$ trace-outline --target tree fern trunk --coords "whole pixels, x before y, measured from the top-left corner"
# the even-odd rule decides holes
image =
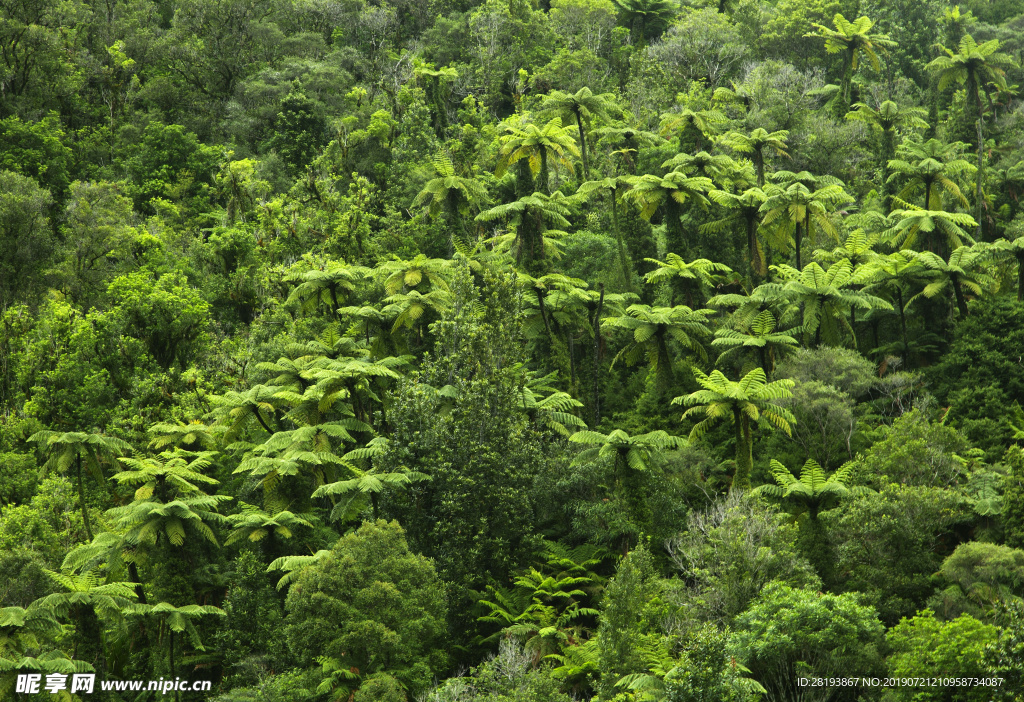
[[[734,411],[734,424],[736,428],[736,470],[732,482],[731,491],[748,490],[750,486],[750,477],[752,470],[752,440],[748,417],[742,414],[737,407]]]
[[[575,114],[578,126],[580,136],[582,160],[584,175],[584,180],[589,180],[589,170],[588,161],[587,146],[581,113],[578,110]]]
[[[84,526],[88,540],[92,542],[93,538],[93,534],[91,526],[91,522],[86,503],[83,479],[82,475],[81,454],[76,455],[76,463],[77,485],[82,513]]]

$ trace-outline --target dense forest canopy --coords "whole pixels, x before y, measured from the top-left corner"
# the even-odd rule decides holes
[[[1024,101],[1024,0],[887,0],[0,0],[0,699],[148,701],[164,694],[101,688],[107,681],[208,680],[210,691],[174,690],[175,700],[233,702],[626,702],[1024,700]],[[863,680],[956,677],[925,688]],[[96,675],[95,692],[71,687],[74,675]],[[857,679],[805,687],[813,678]]]

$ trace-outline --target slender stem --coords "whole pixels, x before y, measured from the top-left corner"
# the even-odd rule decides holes
[[[584,129],[582,121],[582,117],[580,111],[576,109],[575,114],[577,120],[580,137],[583,168],[584,174],[584,180],[589,180],[589,170],[588,163],[587,146]]]
[[[625,280],[624,281],[625,287],[628,292],[633,292],[632,285],[632,272],[630,263],[626,253],[617,210],[615,191],[613,189],[610,193],[613,222],[618,248],[620,262]]]
[[[600,319],[604,301],[605,290],[604,283],[601,283],[599,301],[595,312],[593,325],[594,335],[594,354],[593,387],[594,413],[595,418],[594,427],[599,426],[601,418],[600,405],[599,380],[600,370],[599,360],[600,352]]]
[[[80,505],[82,512],[85,531],[90,542],[93,540],[93,535],[90,518],[86,504],[83,479],[82,474],[82,461],[80,452],[76,457],[77,486],[80,500]]]

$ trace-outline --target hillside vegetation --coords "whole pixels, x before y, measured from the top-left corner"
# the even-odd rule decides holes
[[[1024,101],[1024,0],[974,0],[956,7],[929,0],[290,0],[0,0],[0,699],[147,702],[167,695],[100,688],[101,681],[209,680],[211,691],[174,690],[176,702],[671,702],[1024,701]],[[95,693],[70,687],[74,673],[96,675]],[[939,678],[926,687],[884,679]]]

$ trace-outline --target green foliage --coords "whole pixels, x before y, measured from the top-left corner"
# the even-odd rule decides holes
[[[0,9],[0,600],[0,699],[13,696],[16,673],[95,671],[108,679],[210,678],[220,702],[557,701],[595,697],[621,702],[914,696],[922,691],[781,690],[777,677],[863,654],[876,675],[878,656],[838,639],[843,618],[871,605],[890,628],[927,605],[949,622],[964,611],[999,629],[980,633],[970,661],[1008,680],[990,696],[1019,699],[1019,549],[1024,547],[1022,307],[1021,0],[973,0],[959,7],[905,0],[433,0],[177,0],[106,2],[19,0]],[[604,552],[625,557],[603,601],[614,567]],[[779,606],[774,629],[755,618]]]
[[[280,601],[269,584],[264,566],[251,550],[241,551],[234,563],[234,570],[223,605],[225,619],[216,636],[217,648],[223,652],[225,666],[230,672],[231,688],[254,684],[281,659],[286,651],[283,614]]]
[[[799,677],[828,677],[841,676],[843,671],[857,670],[879,674],[882,668],[883,627],[874,608],[860,604],[855,594],[825,594],[805,589],[795,589],[783,584],[770,584],[747,612],[738,617],[731,645],[750,672],[751,677],[762,685],[770,695],[779,696],[796,687]]]
[[[684,620],[730,625],[770,582],[783,582],[796,587],[819,588],[820,581],[810,564],[797,548],[798,530],[773,508],[748,496],[732,494],[703,511],[694,511],[687,517],[687,530],[667,543],[670,558],[681,576],[674,584],[668,599],[678,606],[678,616]]]
[[[433,327],[435,350],[419,375],[399,383],[388,417],[392,428],[392,439],[379,461],[382,471],[390,473],[414,471],[431,477],[382,500],[382,513],[402,518],[414,548],[435,560],[439,574],[450,588],[452,620],[458,623],[457,636],[468,636],[469,590],[482,590],[488,574],[500,583],[526,564],[534,549],[532,479],[544,459],[539,441],[526,416],[519,410],[524,369],[519,364],[523,351],[516,338],[520,322],[519,304],[512,279],[504,276],[490,279],[482,290],[473,287],[468,269],[460,266],[452,277],[453,305]]]
[[[852,464],[854,473],[868,486],[879,489],[892,484],[932,487],[954,486],[965,482],[966,476],[963,465],[956,457],[966,454],[970,446],[961,433],[944,423],[931,421],[924,410],[915,409],[901,416],[890,426],[883,429],[879,438],[868,450],[858,456]]]
[[[31,294],[40,292],[41,274],[44,268],[50,261],[54,246],[54,239],[48,216],[53,199],[49,191],[40,187],[33,179],[7,170],[0,170],[0,246],[6,253],[0,261],[0,305],[5,307],[17,300],[30,299]]]
[[[1006,485],[1003,500],[1003,521],[1007,544],[1017,548],[1024,548],[1024,451],[1019,447],[1012,447],[1007,450],[1004,460],[1008,464],[1010,471],[1006,478]]]
[[[553,702],[568,702],[571,698],[559,690],[557,681],[551,677],[547,668],[543,666],[538,667],[533,664],[533,655],[521,648],[515,639],[503,639],[500,644],[498,654],[472,670],[469,675],[452,677],[426,695],[424,702]]]
[[[860,593],[863,602],[876,608],[883,622],[890,626],[921,608],[934,590],[933,576],[950,550],[949,543],[955,538],[956,530],[971,520],[967,499],[954,492],[937,487],[905,487],[892,485],[875,494],[869,494],[853,500],[843,509],[828,514],[826,524],[838,555],[835,571],[842,591]]]
[[[1017,321],[1024,312],[1022,304],[1003,298],[979,303],[972,315],[959,324],[948,353],[928,374],[938,400],[951,406],[949,422],[964,432],[973,445],[985,450],[988,460],[994,461],[1001,457],[1011,432],[1002,419],[1013,402],[1024,402],[1024,371],[1014,356],[1024,342],[1024,333]]]
[[[943,563],[940,574],[950,585],[929,602],[929,606],[943,619],[950,620],[963,613],[982,620],[988,619],[999,604],[1008,600],[1020,600],[1024,592],[1024,551],[994,544],[978,542],[968,542],[959,546]]]
[[[649,550],[642,543],[621,561],[614,577],[607,586],[603,602],[601,622],[597,633],[600,682],[598,689],[600,700],[613,699],[616,683],[624,676],[646,670],[645,650],[658,642],[657,619],[660,613],[660,594],[662,587],[655,572],[653,559]]]
[[[439,646],[445,631],[446,603],[434,566],[428,559],[409,550],[403,530],[397,522],[365,522],[358,530],[340,539],[326,556],[300,574],[287,599],[288,619],[286,629],[289,645],[299,662],[311,662],[317,656],[327,656],[357,669],[364,685],[374,674],[385,672],[399,681],[404,689],[415,695],[424,690],[446,663],[445,654]]]
[[[0,121],[0,171],[9,171],[33,178],[43,187],[59,198],[63,196],[70,184],[70,169],[72,162],[72,152],[65,144],[66,135],[56,114],[51,114],[36,122],[25,122],[14,115]]]
[[[911,677],[928,674],[928,670],[954,670],[965,676],[986,676],[988,672],[983,660],[983,655],[987,645],[995,643],[999,632],[995,626],[982,623],[966,614],[947,622],[938,621],[929,609],[909,619],[904,619],[890,630],[886,638],[892,651],[888,660],[888,674],[895,677]],[[946,694],[940,690],[911,691],[904,687],[893,689],[893,700],[941,700]],[[958,691],[958,698],[968,701],[990,699],[990,691],[971,688]]]
[[[756,368],[748,373],[738,382],[730,381],[717,369],[708,376],[694,368],[694,372],[697,382],[704,388],[689,395],[675,398],[671,403],[690,405],[689,409],[684,413],[683,418],[700,412],[707,417],[695,425],[691,431],[690,440],[703,436],[712,425],[723,419],[731,420],[735,429],[737,470],[730,489],[741,490],[749,488],[752,463],[752,421],[764,427],[775,427],[790,434],[791,424],[796,421],[792,414],[777,402],[792,395],[793,380],[784,379],[767,383],[764,369]]]

